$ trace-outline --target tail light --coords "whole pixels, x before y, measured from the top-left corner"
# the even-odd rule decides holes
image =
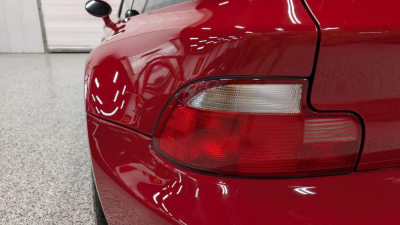
[[[211,173],[244,176],[260,176],[267,177],[296,176],[348,172],[353,169],[359,150],[361,134],[360,122],[357,117],[349,113],[327,112],[313,112],[306,103],[307,80],[299,80],[221,79],[201,82],[189,86],[180,91],[167,107],[159,123],[154,136],[154,145],[158,152],[171,161],[189,168]]]

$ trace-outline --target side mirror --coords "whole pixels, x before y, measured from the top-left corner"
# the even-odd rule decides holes
[[[103,1],[95,0],[91,0],[86,3],[85,8],[88,13],[96,17],[103,17],[101,18],[107,17],[111,14],[112,10],[110,5],[107,3]]]
[[[129,9],[131,10],[127,10],[125,14],[125,18],[127,18],[135,16],[141,14],[136,10]]]

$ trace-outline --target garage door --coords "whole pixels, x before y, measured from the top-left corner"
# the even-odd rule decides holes
[[[44,20],[44,24],[46,32],[48,44],[48,48],[50,52],[87,52],[94,48],[100,41],[102,37],[102,28],[104,24],[102,20],[88,14],[85,10],[84,6],[86,2],[85,0],[41,0]],[[162,8],[176,4],[188,1],[190,0],[136,0],[132,2],[132,0],[125,0],[123,3],[123,11],[131,7],[142,13]],[[117,20],[121,0],[107,0],[105,1],[111,5],[113,11],[111,17],[112,20]],[[125,11],[120,13],[124,15]]]
[[[89,51],[101,42],[102,30],[104,24],[102,20],[92,16],[87,13],[84,6],[86,2],[85,0],[41,0],[46,33],[48,42],[48,47],[50,52],[65,51]],[[120,0],[106,0],[111,6],[113,11],[111,17],[116,20],[119,7]]]

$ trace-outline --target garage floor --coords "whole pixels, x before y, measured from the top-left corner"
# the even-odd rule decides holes
[[[86,132],[85,116],[83,94],[83,85],[85,61],[87,54],[0,54],[0,224],[93,224],[92,217],[91,168]]]

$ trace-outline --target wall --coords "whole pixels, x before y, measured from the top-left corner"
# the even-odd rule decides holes
[[[0,0],[0,52],[13,53],[43,53],[45,50],[44,46],[37,2],[37,0]]]

